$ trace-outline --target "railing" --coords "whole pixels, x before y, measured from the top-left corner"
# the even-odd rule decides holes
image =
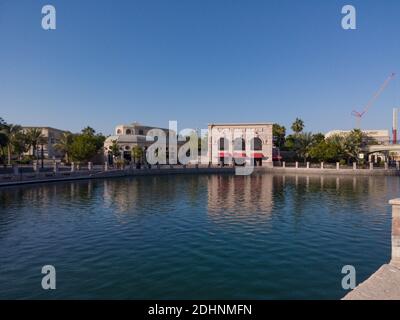
[[[275,162],[274,165],[275,168],[296,169],[321,169],[344,170],[393,170],[400,171],[400,162],[396,162],[392,161],[390,162],[372,163],[357,164],[359,163],[345,164],[340,164],[339,162],[335,163],[328,163],[320,162],[322,163],[300,162],[288,162],[282,161],[284,162]]]
[[[190,172],[194,170],[210,168],[223,168],[228,169],[233,167],[231,166],[224,166],[213,164],[164,165],[143,165],[138,169],[135,164],[120,166],[111,166],[106,163],[103,165],[94,165],[90,163],[84,166],[70,165],[72,166],[59,165],[58,163],[54,163],[51,167],[47,166],[43,168],[37,166],[17,165],[0,167],[0,185],[3,184],[37,181],[70,179],[89,178],[105,176],[138,174],[142,174],[162,172],[168,172],[168,170]]]

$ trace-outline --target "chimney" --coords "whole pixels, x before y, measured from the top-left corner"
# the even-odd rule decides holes
[[[393,144],[397,144],[397,138],[398,120],[398,108],[394,108],[393,111],[393,119],[392,132],[392,136]]]

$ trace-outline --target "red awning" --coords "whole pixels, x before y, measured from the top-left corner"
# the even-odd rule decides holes
[[[218,155],[219,158],[228,158],[232,157],[230,153],[226,152],[219,152]]]
[[[252,156],[252,158],[259,159],[265,158],[263,157],[265,156],[261,153],[253,153]]]
[[[235,152],[233,156],[235,157],[233,158],[246,158],[246,153],[244,152]]]

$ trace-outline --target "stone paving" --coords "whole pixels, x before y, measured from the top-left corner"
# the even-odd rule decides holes
[[[400,300],[400,269],[398,265],[389,264],[385,264],[368,279],[357,287],[343,298],[343,300]]]

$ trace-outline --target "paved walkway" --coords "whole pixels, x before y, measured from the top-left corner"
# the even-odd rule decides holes
[[[368,279],[357,287],[343,298],[343,300],[400,300],[400,265],[385,264]]]

